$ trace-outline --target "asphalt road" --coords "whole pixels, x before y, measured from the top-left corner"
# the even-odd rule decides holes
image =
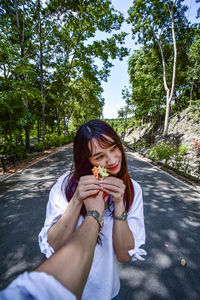
[[[137,157],[132,152],[127,152],[129,171],[130,175],[142,186],[144,199],[144,209],[146,229],[146,244],[144,248],[148,253],[145,262],[132,262],[119,264],[121,283],[120,300],[156,300],[160,299],[181,300],[200,300],[200,294],[200,195],[198,191]],[[0,290],[4,287],[20,273],[26,270],[32,270],[44,260],[44,256],[40,252],[37,240],[38,234],[44,222],[46,205],[50,188],[60,175],[71,168],[72,158],[72,148],[70,147],[34,164],[0,183]],[[183,257],[186,262],[186,266],[180,265]]]

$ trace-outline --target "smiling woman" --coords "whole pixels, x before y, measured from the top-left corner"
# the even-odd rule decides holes
[[[94,138],[91,141],[89,145],[91,156],[89,157],[89,161],[92,165],[96,166],[99,165],[107,169],[111,176],[112,175],[117,175],[119,172],[121,168],[122,154],[119,148],[115,142],[115,141],[108,137],[108,136],[104,135],[105,141],[107,140],[108,142],[108,146],[107,148],[103,147],[99,144],[98,140]],[[110,145],[113,144],[112,146]]]
[[[129,176],[128,171],[125,153],[121,141],[117,134],[110,125],[100,120],[91,120],[80,127],[74,140],[74,169],[70,172],[61,176],[51,190],[48,203],[45,223],[39,235],[39,242],[41,250],[48,257],[63,246],[71,235],[82,223],[85,217],[95,218],[101,225],[100,243],[97,243],[91,270],[82,297],[83,300],[90,299],[99,299],[109,300],[114,298],[119,294],[120,285],[116,259],[120,262],[124,262],[137,259],[144,260],[141,256],[147,253],[139,247],[145,243],[145,231],[144,224],[142,192],[140,186]],[[109,205],[105,206],[104,212],[96,210],[88,210],[85,198],[98,194],[102,190],[109,195],[108,201]],[[107,169],[109,176],[99,179],[94,176],[92,170],[98,166]]]

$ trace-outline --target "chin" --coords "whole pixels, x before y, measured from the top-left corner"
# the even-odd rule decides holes
[[[114,175],[115,176],[120,172],[121,168],[121,163],[119,163],[119,167],[118,165],[117,169],[113,170],[108,170],[108,172],[110,175]]]

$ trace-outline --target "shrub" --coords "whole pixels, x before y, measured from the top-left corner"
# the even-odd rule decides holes
[[[167,163],[172,156],[177,152],[177,148],[173,145],[169,143],[160,143],[162,144],[158,144],[151,148],[149,153],[150,155],[151,156],[160,161],[165,160],[165,164],[167,164]]]
[[[186,155],[187,151],[188,151],[188,147],[187,146],[179,145],[177,150],[177,154],[182,156]]]
[[[5,155],[10,155],[15,154],[19,160],[24,159],[22,158],[26,157],[25,147],[21,145],[18,145],[14,143],[10,143],[8,144],[9,143],[2,145],[0,149],[0,154]]]
[[[132,143],[131,146],[134,150],[139,149],[140,150],[142,148],[146,148],[150,147],[150,144],[146,142],[143,140],[139,140],[139,141]]]
[[[65,135],[58,136],[57,134],[48,134],[50,135],[46,135],[46,139],[37,143],[35,143],[34,148],[35,151],[42,151],[48,149],[52,147],[58,147],[62,145],[66,144],[73,140],[73,134]]]

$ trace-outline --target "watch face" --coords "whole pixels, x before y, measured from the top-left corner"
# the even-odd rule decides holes
[[[101,219],[100,224],[101,227],[103,227],[104,223],[103,219]]]
[[[126,211],[121,215],[123,216],[121,216],[123,220],[126,220],[127,218],[127,212]]]
[[[97,212],[99,211],[94,211],[93,213],[95,218],[97,219],[100,225],[100,227],[103,227],[104,223],[103,219],[99,213]]]

